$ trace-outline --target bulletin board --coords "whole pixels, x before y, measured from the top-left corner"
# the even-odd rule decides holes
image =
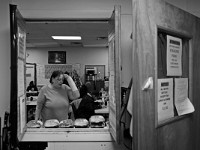
[[[53,71],[58,70],[62,70],[60,71],[66,72],[66,71],[70,73],[72,72],[72,65],[45,65],[45,78],[48,79],[50,78],[53,72]]]
[[[63,72],[67,72],[65,71],[69,72],[70,75],[73,76],[73,72],[75,69],[78,75],[80,75],[80,73],[81,65],[79,64],[46,64],[48,65],[37,64],[37,85],[45,85],[49,83],[49,80],[53,71],[57,70],[61,70]]]
[[[190,48],[191,37],[187,35],[184,35],[174,31],[170,31],[162,28],[158,28],[157,33],[157,69],[156,92],[156,98],[157,96],[156,105],[156,125],[157,127],[162,126],[169,123],[184,117],[185,114],[190,114],[195,110],[185,110],[183,106],[185,105],[193,107],[192,102],[192,97],[191,92],[192,94],[191,69],[192,62],[191,55],[191,46]],[[182,101],[180,100],[182,96]]]

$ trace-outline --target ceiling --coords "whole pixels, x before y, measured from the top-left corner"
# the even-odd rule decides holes
[[[105,21],[85,20],[80,21],[75,20],[77,21],[26,21],[27,44],[27,48],[33,48],[54,47],[75,47],[73,46],[79,47],[77,46],[86,47],[107,47],[108,43],[107,41],[108,33],[108,21],[103,20]],[[71,36],[81,36],[82,40],[77,41],[73,40],[72,41],[60,40],[55,40],[50,36],[54,36],[58,36],[58,35],[62,36],[66,35]]]

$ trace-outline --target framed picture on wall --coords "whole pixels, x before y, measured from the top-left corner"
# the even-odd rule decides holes
[[[51,64],[66,64],[66,51],[48,51],[48,63]]]

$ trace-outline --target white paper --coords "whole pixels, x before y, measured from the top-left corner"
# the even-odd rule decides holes
[[[132,98],[133,94],[133,90],[131,85],[131,90],[129,96],[129,98],[127,106],[127,110],[131,115],[130,129],[130,134],[132,138],[133,136],[133,129],[132,131],[133,127],[133,118],[132,113],[133,107],[132,109],[133,101],[133,96]]]
[[[25,94],[25,86],[24,88],[25,83],[25,79],[24,74],[25,76],[24,71],[24,62],[20,59],[18,59],[18,76],[17,74],[18,78],[18,97],[19,97]]]
[[[175,106],[177,110],[178,115],[182,115],[194,112],[194,107],[190,101],[188,97],[188,78],[176,78],[175,81]]]
[[[174,37],[167,35],[167,76],[181,76],[182,74],[182,62],[181,64],[182,60],[182,40],[179,38]]]
[[[21,131],[19,132],[23,133],[23,130],[26,124],[25,120],[26,122],[26,114],[25,116],[26,110],[25,95],[24,95],[19,98],[20,104],[20,118],[19,116],[20,120],[20,125],[21,129],[20,127]]]
[[[158,106],[157,104],[158,108],[158,122],[166,120],[170,118],[174,117],[174,113],[173,100],[173,79],[171,78],[169,79],[158,79]]]
[[[20,27],[18,27],[18,57],[22,59],[25,59],[25,55],[26,45],[26,34],[23,30],[22,31]]]

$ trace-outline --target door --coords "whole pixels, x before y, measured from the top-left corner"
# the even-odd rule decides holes
[[[199,43],[200,27],[199,29],[200,20],[196,17],[163,1],[157,0],[133,0],[133,66],[132,64],[133,72],[133,150],[178,150],[199,149],[199,118],[197,114],[199,114],[199,104],[198,92],[199,88],[197,85],[199,81],[199,71],[198,71],[193,74],[193,70],[199,70],[199,52],[197,49],[200,47]],[[158,121],[159,110],[158,107],[158,87],[158,81],[167,78],[171,80],[173,85],[170,90],[175,96],[176,92],[174,86],[176,86],[174,81],[178,78],[187,78],[189,82],[188,85],[188,97],[194,106],[196,112],[192,113],[179,116],[177,113],[176,105],[173,103],[174,107],[172,116],[162,122]],[[171,76],[167,75],[166,63],[167,61],[165,53],[161,47],[162,45],[166,50],[166,45],[162,40],[169,35],[180,38],[183,44],[182,51],[182,59],[181,63],[182,67],[182,75]],[[142,90],[142,86],[149,77],[153,77],[153,88],[147,88],[146,90]],[[175,101],[175,97],[172,96],[173,102]]]
[[[10,5],[10,20],[11,40],[11,86],[10,113],[11,133],[11,137],[12,145],[17,148],[17,143],[18,139],[20,141],[24,133],[26,121],[26,114],[25,93],[25,78],[26,54],[26,45],[25,47],[26,42],[26,38],[25,23],[19,11],[18,10],[16,5]]]
[[[121,96],[121,58],[120,39],[120,6],[115,6],[113,13],[109,21],[109,33],[108,37],[109,51],[109,63],[108,61],[109,67],[109,102],[110,108],[109,117],[110,127],[110,131],[114,139],[119,143],[120,139],[120,117]]]

